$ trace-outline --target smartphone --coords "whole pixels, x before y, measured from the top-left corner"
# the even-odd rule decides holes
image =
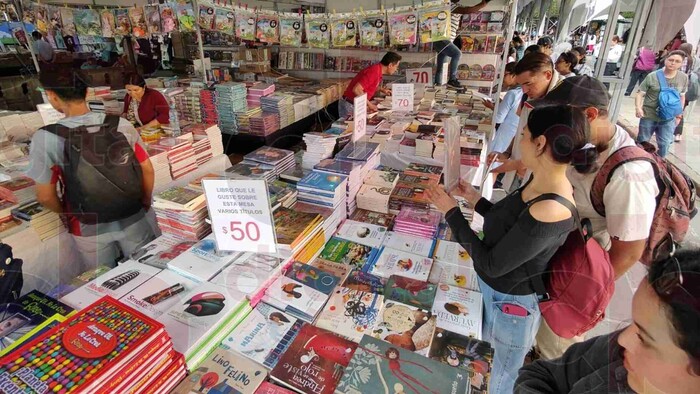
[[[526,317],[530,314],[529,313],[526,309],[518,305],[514,304],[504,303],[506,304],[502,304],[501,309],[503,313],[510,315],[517,316]]]

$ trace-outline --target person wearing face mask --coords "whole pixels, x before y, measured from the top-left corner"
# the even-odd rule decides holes
[[[377,106],[370,102],[377,91],[387,94],[391,94],[389,90],[380,87],[384,75],[392,75],[398,70],[401,59],[400,55],[394,52],[387,52],[379,63],[370,66],[360,71],[352,80],[349,84],[338,103],[339,118],[345,118],[353,114],[354,110],[354,98],[363,94],[367,93],[367,108],[372,111],[377,111]]]
[[[153,89],[147,87],[144,78],[136,73],[127,74],[125,85],[127,92],[122,116],[128,120],[139,130],[142,128],[155,127],[170,124],[169,113],[170,108],[164,96],[159,92]]]
[[[471,229],[456,202],[440,185],[427,190],[428,199],[442,212],[456,239],[470,254],[473,260],[484,302],[483,339],[494,346],[494,356],[488,392],[496,394],[512,393],[517,373],[533,343],[540,324],[539,298],[531,278],[536,275],[543,275],[551,258],[576,226],[572,215],[576,210],[572,187],[566,176],[567,169],[573,164],[578,171],[587,172],[592,168],[585,158],[596,151],[590,149],[588,125],[583,110],[564,105],[536,108],[530,113],[519,144],[522,152],[522,161],[532,172],[532,177],[525,185],[495,204],[485,199],[467,182],[463,182],[454,194],[463,196],[484,218],[482,241]]]
[[[648,274],[635,293],[632,303],[632,324],[621,330],[574,345],[560,358],[551,361],[539,360],[521,369],[514,392],[518,394],[545,393],[654,393],[685,394],[697,393],[700,386],[700,342],[697,337],[700,326],[700,249],[678,251],[671,257],[657,261],[651,266]]]

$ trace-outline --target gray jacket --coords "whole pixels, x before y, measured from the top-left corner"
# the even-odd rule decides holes
[[[610,334],[593,338],[582,343],[572,345],[561,358],[553,360],[539,360],[522,368],[517,379],[514,392],[518,394],[545,393],[569,394],[588,393],[633,393],[627,383],[627,372],[623,365],[622,349],[616,341],[621,331],[617,331]]]

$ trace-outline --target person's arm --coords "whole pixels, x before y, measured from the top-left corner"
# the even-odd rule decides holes
[[[143,196],[142,199],[142,204],[147,211],[151,207],[155,175],[153,166],[149,157],[143,161],[139,162],[141,167],[143,176],[142,183]]]
[[[650,86],[650,78],[657,78],[654,72],[650,72],[640,85],[636,96],[635,97],[635,110],[637,118],[643,118],[644,116],[643,106],[644,98]]]
[[[55,183],[46,183],[42,184],[36,184],[36,195],[37,201],[44,207],[54,212],[58,213],[62,213],[63,211],[61,202],[58,196]]]
[[[592,338],[584,342],[572,345],[560,358],[552,360],[541,359],[521,368],[514,387],[514,394],[528,394],[569,393],[583,378],[587,378],[587,387],[577,387],[576,392],[608,392],[609,377],[614,374],[615,369],[623,364],[619,352],[620,348],[617,342],[620,331],[609,334]],[[597,379],[592,378],[597,375]]]
[[[123,112],[121,116],[124,118],[127,118],[131,97],[127,94],[127,95],[124,100]]]
[[[454,8],[452,12],[459,14],[465,14],[474,13],[478,12],[486,6],[490,0],[482,0],[481,2],[475,5],[467,7],[459,6],[455,8]]]
[[[644,251],[647,239],[635,241],[622,241],[614,239],[611,239],[611,247],[609,251],[609,255],[615,274],[615,278],[617,279],[624,275],[641,257]]]

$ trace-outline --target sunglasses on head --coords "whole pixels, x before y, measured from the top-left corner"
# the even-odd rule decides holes
[[[665,264],[670,266],[663,269],[664,274],[656,281],[654,287],[658,295],[666,302],[673,302],[685,304],[692,306],[695,311],[700,313],[700,281],[700,273],[693,273],[687,272],[684,274],[679,262],[674,256],[676,249],[675,244],[669,234],[670,241],[664,240],[657,246],[657,253],[662,246],[666,248],[665,256],[665,261],[655,258],[656,264]],[[660,256],[655,253],[655,256]]]

